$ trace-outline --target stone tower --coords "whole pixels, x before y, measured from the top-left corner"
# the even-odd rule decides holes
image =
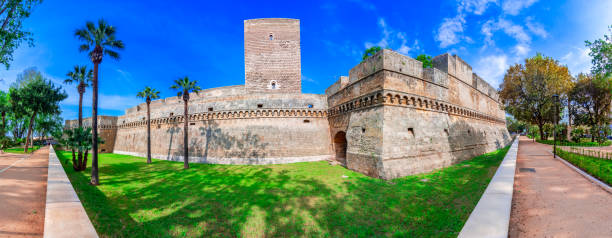
[[[247,92],[282,93],[301,93],[301,67],[300,44],[300,21],[297,19],[273,18],[265,18],[263,19],[253,19],[244,21],[245,76],[245,85]]]

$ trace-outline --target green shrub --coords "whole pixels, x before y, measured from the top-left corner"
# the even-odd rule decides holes
[[[557,155],[591,175],[608,184],[608,185],[612,185],[612,160],[594,157],[590,156],[586,156],[570,152],[557,148]]]

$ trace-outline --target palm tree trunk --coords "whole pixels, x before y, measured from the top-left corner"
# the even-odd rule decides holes
[[[99,185],[98,166],[98,139],[97,122],[98,116],[97,118],[98,95],[98,68],[99,64],[95,62],[94,67],[94,72],[92,83],[92,91],[93,97],[92,95],[93,100],[92,105],[92,167],[91,172],[92,172],[90,184],[93,185]]]
[[[87,149],[84,153],[83,163],[82,164],[80,170],[83,171],[86,169],[87,163],[88,152]]]
[[[151,162],[151,138],[150,115],[150,100],[147,100],[147,163],[150,164]]]
[[[188,150],[188,100],[184,100],[184,169],[188,169],[189,168],[188,155],[189,157]]]
[[[80,83],[78,88],[79,94],[79,101],[78,124],[79,128],[81,128],[83,127],[82,122],[82,108],[83,92],[82,90],[84,86]],[[82,161],[83,155],[82,151],[80,150],[78,150],[78,160],[81,161]],[[81,145],[79,141],[79,146]]]
[[[28,151],[28,147],[30,142],[31,143],[32,128],[33,128],[34,119],[36,115],[36,111],[34,111],[30,120],[30,123],[28,128],[28,132],[26,138],[26,142],[24,148],[24,152],[27,153]]]
[[[79,171],[79,165],[77,164],[77,160],[75,158],[75,152],[74,147],[72,150],[71,148],[72,154],[72,160],[73,168],[75,171]]]

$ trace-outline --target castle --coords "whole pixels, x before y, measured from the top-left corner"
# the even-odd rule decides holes
[[[389,179],[434,170],[506,146],[511,140],[505,125],[505,114],[500,106],[497,91],[472,71],[471,67],[457,56],[445,54],[433,58],[434,68],[423,68],[421,62],[390,50],[382,50],[351,69],[348,76],[342,76],[326,90],[324,94],[301,94],[300,23],[298,19],[269,19],[244,20],[245,84],[203,90],[190,95],[189,110],[189,158],[191,162],[223,164],[270,164],[333,160],[352,170],[374,177]],[[146,157],[146,103],[127,109],[123,116],[99,116],[99,135],[106,140],[99,151]],[[151,130],[152,158],[183,161],[183,103],[178,96],[151,101]],[[77,126],[77,120],[66,120],[66,128]],[[91,125],[91,118],[84,119],[84,126]]]

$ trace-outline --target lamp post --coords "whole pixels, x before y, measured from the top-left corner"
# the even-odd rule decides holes
[[[553,121],[554,119],[553,128],[553,158],[556,158],[556,132],[558,116],[558,107],[557,107],[559,99],[559,95],[555,94],[552,96],[553,98],[554,116]]]

